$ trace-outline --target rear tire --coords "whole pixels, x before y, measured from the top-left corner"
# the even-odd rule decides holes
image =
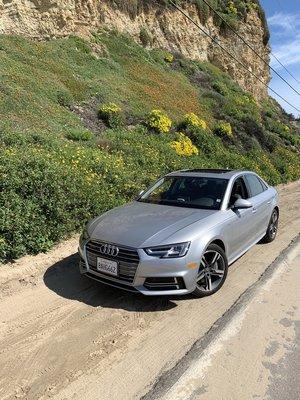
[[[262,238],[262,243],[270,243],[274,241],[277,235],[278,230],[279,214],[278,210],[275,208],[272,213],[268,227],[267,232],[263,239]]]
[[[197,284],[196,288],[193,293],[197,297],[204,297],[209,296],[217,292],[223,285],[226,279],[228,271],[228,263],[226,255],[223,249],[219,246],[215,244],[211,244],[205,251],[201,259],[198,271],[197,278]]]

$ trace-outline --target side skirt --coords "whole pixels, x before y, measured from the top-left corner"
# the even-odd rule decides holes
[[[265,236],[266,232],[263,234],[250,245],[244,250],[235,257],[232,259],[228,261],[228,265],[230,265],[232,264],[241,257],[255,245]]]

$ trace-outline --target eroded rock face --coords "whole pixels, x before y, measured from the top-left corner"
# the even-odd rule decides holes
[[[121,9],[112,5],[111,0],[0,0],[0,33],[23,35],[38,39],[44,39],[67,36],[71,34],[86,36],[100,28],[115,28],[120,31],[129,33],[135,40],[140,42],[141,29],[146,30],[151,40],[150,47],[161,47],[171,51],[180,52],[189,58],[210,61],[229,73],[241,87],[251,92],[257,100],[267,96],[267,88],[244,69],[238,62],[234,61],[195,26],[184,17],[179,11],[161,6],[156,2],[145,1],[145,6],[137,8],[133,14],[126,7],[126,1]],[[214,24],[210,17],[204,27],[217,40],[267,84],[270,78],[269,68],[233,33],[221,34],[220,30]],[[254,9],[246,16],[246,21],[239,24],[239,33],[268,63],[269,59],[269,46],[264,44],[264,27],[260,18]],[[190,4],[185,9],[194,20],[201,24],[197,8]]]

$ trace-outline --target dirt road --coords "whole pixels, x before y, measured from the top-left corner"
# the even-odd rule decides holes
[[[218,399],[231,400],[299,400],[300,386],[299,370],[300,366],[300,293],[299,289],[300,271],[300,237],[288,249],[283,256],[268,268],[260,280],[250,288],[246,292],[229,312],[219,320],[218,327],[211,330],[209,334],[202,338],[193,347],[174,368],[160,378],[160,382],[142,400],[158,399],[163,400],[214,400]]]
[[[137,399],[147,393],[160,374],[172,367],[190,349],[194,342],[204,335],[214,324],[261,275],[265,270],[300,232],[300,181],[280,188],[281,202],[281,221],[278,239],[270,245],[257,245],[231,267],[227,281],[221,291],[212,297],[204,299],[184,298],[147,298],[104,287],[96,283],[81,278],[77,270],[77,237],[62,244],[46,255],[23,258],[13,265],[0,266],[0,399],[72,399],[76,400]]]

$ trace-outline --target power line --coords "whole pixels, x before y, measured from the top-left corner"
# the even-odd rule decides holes
[[[170,3],[189,20],[200,30],[207,36],[225,52],[233,59],[241,65],[247,72],[251,74],[259,81],[277,96],[280,98],[287,104],[300,113],[300,109],[299,109],[293,105],[268,85],[259,77],[257,75],[247,68],[248,67],[239,60],[223,46],[205,30],[198,24],[181,8],[175,3],[171,0],[169,0]]]
[[[280,0],[277,0],[277,2],[279,6],[280,9],[282,10],[284,17],[288,23],[291,29],[298,35],[298,33],[291,22],[289,16],[283,12],[285,12],[285,11],[282,4]],[[275,54],[271,52],[271,54],[277,61],[286,71],[299,85],[300,83],[300,82],[285,66],[278,58]]]
[[[280,60],[275,54],[271,52],[271,54],[277,61],[286,71],[299,85],[300,83],[300,81],[290,72]]]
[[[243,43],[255,53],[264,63],[266,65],[284,82],[297,94],[300,96],[300,92],[296,89],[284,78],[271,66],[269,64],[249,43],[225,20],[220,13],[213,8],[208,2],[207,0],[202,0],[224,23],[230,28],[232,32],[233,32],[241,39]],[[283,65],[279,60],[278,60],[283,67],[289,72]],[[275,55],[274,57],[277,59]]]

